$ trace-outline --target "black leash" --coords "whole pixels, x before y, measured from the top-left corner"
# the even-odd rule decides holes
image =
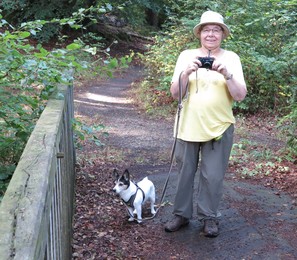
[[[158,212],[162,206],[168,184],[170,177],[171,172],[173,167],[173,162],[176,145],[178,133],[179,123],[180,119],[180,115],[182,108],[182,87],[181,76],[183,72],[181,72],[179,76],[179,90],[178,105],[177,114],[176,125],[174,141],[172,146],[170,160],[170,166],[168,174],[165,182],[163,188],[160,202],[159,206],[156,210],[156,212],[153,216],[145,218],[144,217],[141,221],[145,220],[149,220],[155,218]],[[128,206],[125,204],[127,207],[128,215],[135,220],[141,220],[137,218],[136,218],[130,214],[130,211],[128,210]],[[186,92],[188,88],[188,82],[186,86]]]

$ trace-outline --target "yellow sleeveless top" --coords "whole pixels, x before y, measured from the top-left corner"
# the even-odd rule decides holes
[[[192,73],[189,78],[189,83],[188,90],[183,99],[183,107],[180,116],[178,134],[178,138],[185,141],[198,142],[206,142],[222,135],[230,125],[235,123],[235,119],[232,110],[233,99],[229,93],[226,82],[222,74],[215,71],[200,68],[196,73]],[[177,117],[175,123],[175,128],[176,130]]]

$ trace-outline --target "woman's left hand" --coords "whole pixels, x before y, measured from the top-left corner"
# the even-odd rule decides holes
[[[229,74],[227,67],[220,61],[218,60],[214,60],[212,67],[212,70],[214,70],[220,73],[226,78]]]

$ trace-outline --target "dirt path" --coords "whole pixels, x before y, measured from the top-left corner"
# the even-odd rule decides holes
[[[160,120],[149,118],[133,103],[133,95],[130,91],[132,82],[141,79],[141,67],[130,67],[128,71],[106,82],[94,82],[87,84],[75,94],[76,115],[83,118],[88,122],[102,123],[107,126],[108,138],[101,137],[106,145],[103,149],[94,146],[86,145],[78,152],[79,162],[77,175],[76,210],[74,222],[73,259],[297,259],[297,209],[291,203],[292,199],[287,195],[268,188],[243,181],[231,173],[227,174],[225,185],[225,193],[221,206],[222,220],[220,224],[220,235],[213,239],[204,237],[201,232],[202,227],[195,214],[189,226],[176,233],[165,233],[163,227],[164,223],[171,218],[171,212],[176,180],[176,171],[172,173],[165,199],[168,203],[162,208],[155,219],[142,224],[128,223],[125,208],[120,201],[110,190],[113,185],[111,173],[115,167],[121,171],[128,167],[136,180],[148,175],[157,188],[157,196],[160,196],[169,167],[170,152],[173,139],[172,134],[173,117],[166,120]],[[144,215],[150,214],[145,210]]]

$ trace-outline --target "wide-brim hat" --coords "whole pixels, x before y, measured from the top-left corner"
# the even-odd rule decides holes
[[[215,24],[221,26],[224,32],[224,38],[227,38],[230,34],[230,30],[226,24],[224,23],[224,19],[222,15],[216,12],[212,11],[205,11],[201,16],[200,23],[196,25],[193,29],[194,35],[199,38],[200,38],[200,33],[203,26],[207,24]]]

